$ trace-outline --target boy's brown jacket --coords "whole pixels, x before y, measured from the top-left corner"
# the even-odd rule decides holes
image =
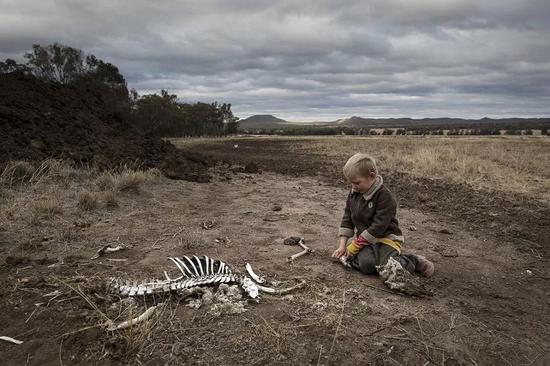
[[[404,239],[396,216],[397,204],[392,194],[383,184],[383,179],[379,174],[369,191],[363,194],[352,190],[349,194],[346,203],[345,211],[342,220],[339,231],[340,236],[352,237],[356,232],[370,243],[375,243],[379,242],[383,239],[388,239],[402,243]]]

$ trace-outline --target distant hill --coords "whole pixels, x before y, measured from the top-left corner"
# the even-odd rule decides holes
[[[374,128],[417,128],[440,129],[495,128],[499,127],[504,129],[515,126],[525,126],[525,128],[541,128],[541,125],[550,125],[550,118],[505,118],[499,119],[487,118],[475,119],[453,118],[444,117],[438,118],[423,118],[419,119],[413,118],[366,118],[355,116],[339,119],[334,121],[300,122],[293,122],[278,118],[272,115],[263,114],[261,115],[255,115],[239,121],[239,129],[251,132],[258,130],[289,129],[320,128],[341,128],[345,127],[358,129],[361,128],[369,129]]]
[[[244,128],[273,128],[289,124],[286,120],[275,117],[276,116],[265,114],[267,115],[254,115],[249,117],[245,119],[239,120],[239,128],[243,129]]]

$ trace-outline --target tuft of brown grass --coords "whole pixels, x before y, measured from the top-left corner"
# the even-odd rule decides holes
[[[124,170],[119,175],[115,176],[114,182],[115,188],[119,191],[138,191],[141,184],[146,181],[148,177],[144,171]]]
[[[39,200],[34,203],[32,207],[33,213],[36,215],[44,217],[45,216],[50,218],[57,214],[61,214],[63,211],[58,201],[52,198],[48,198]]]
[[[9,186],[22,183],[30,182],[34,174],[35,170],[32,164],[26,161],[11,161],[6,165],[4,169],[0,175],[0,182]]]
[[[77,194],[77,206],[81,209],[87,211],[91,211],[98,208],[99,206],[99,201],[98,194],[94,192],[87,191],[83,191]]]
[[[118,172],[108,171],[103,172],[96,178],[95,183],[98,188],[103,191],[115,190],[116,191],[132,191],[137,192],[143,182],[155,180],[163,174],[156,168],[145,170],[135,170],[125,167],[122,171]]]
[[[113,189],[115,186],[115,179],[114,174],[108,171],[104,171],[96,178],[95,183],[100,190],[104,191]]]
[[[77,178],[81,175],[82,171],[78,169],[73,168],[69,162],[57,159],[46,159],[43,161],[35,164],[25,161],[12,161],[7,164],[0,175],[0,182],[9,186],[26,183],[33,184],[38,184],[44,181],[54,181],[66,183]]]
[[[118,205],[118,200],[117,198],[118,194],[117,190],[113,189],[108,189],[110,190],[107,190],[102,193],[104,202],[106,207],[111,208],[117,207]]]

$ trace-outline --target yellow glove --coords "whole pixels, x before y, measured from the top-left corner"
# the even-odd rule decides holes
[[[358,244],[356,240],[354,238],[347,247],[347,252],[352,256],[357,254],[363,247],[362,245]]]

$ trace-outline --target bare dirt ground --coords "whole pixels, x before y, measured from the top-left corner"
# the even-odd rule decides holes
[[[0,266],[2,335],[23,341],[22,345],[0,342],[0,357],[7,365],[94,364],[229,364],[324,365],[335,364],[404,365],[545,365],[550,363],[549,329],[550,311],[548,256],[548,203],[519,190],[511,194],[474,188],[466,183],[424,179],[393,169],[382,170],[388,184],[400,200],[399,216],[409,250],[425,254],[436,263],[436,275],[425,283],[436,292],[432,298],[411,298],[389,292],[376,276],[363,276],[330,260],[347,190],[337,173],[345,158],[334,149],[307,149],[307,140],[247,139],[193,140],[178,142],[183,149],[210,154],[217,160],[226,160],[232,163],[213,167],[209,183],[175,181],[149,174],[143,182],[117,191],[115,206],[100,184],[99,172],[77,170],[24,185],[2,186],[1,195]],[[264,295],[259,303],[249,302],[244,313],[218,315],[206,308],[192,309],[180,297],[122,300],[105,288],[108,277],[162,278],[162,272],[171,266],[165,257],[195,254],[219,258],[241,271],[247,261],[262,275],[289,284],[305,278],[307,287],[284,296]],[[108,319],[119,321],[140,313],[156,301],[165,303],[149,322],[123,331],[107,332],[101,325]],[[292,235],[303,236],[314,253],[289,264],[285,258],[298,250],[282,244],[284,238]],[[123,244],[128,249],[89,259],[105,244]],[[81,193],[85,190],[100,197],[93,207],[84,206]],[[263,172],[246,174],[239,168],[253,161]],[[204,230],[202,223],[212,221],[213,226]],[[338,145],[352,140],[337,140]]]

